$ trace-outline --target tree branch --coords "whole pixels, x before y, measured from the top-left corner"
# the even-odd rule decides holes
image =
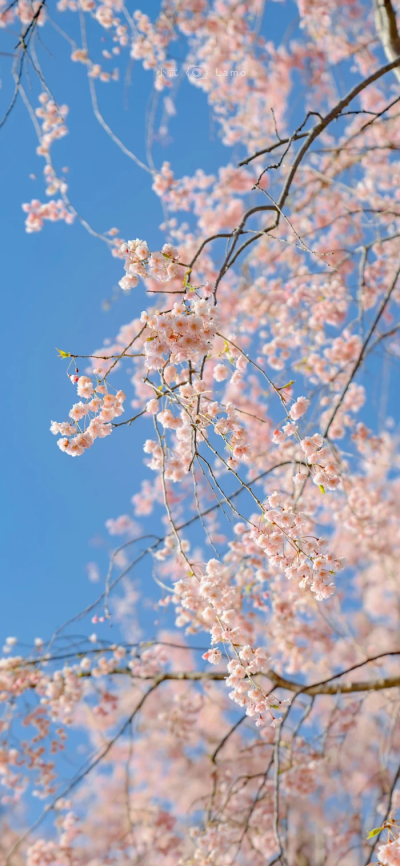
[[[387,58],[391,62],[400,56],[400,38],[397,25],[396,16],[391,0],[374,0],[376,29]],[[400,82],[400,69],[396,67],[393,71]]]

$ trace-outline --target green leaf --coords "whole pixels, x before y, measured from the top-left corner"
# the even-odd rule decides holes
[[[318,485],[320,490],[324,495],[326,491],[325,490],[324,486],[321,484]]]
[[[379,828],[375,828],[368,834],[367,839],[370,839],[378,835],[383,829],[383,827],[377,827]]]
[[[64,358],[72,357],[70,353],[65,352],[57,348],[56,347],[56,351],[58,351],[59,355],[59,357]]]
[[[190,280],[191,268],[190,268],[185,272],[184,276],[183,285],[186,289],[186,287],[190,287]]]
[[[295,380],[290,380],[289,382],[282,386],[276,389],[279,391],[283,390],[290,387],[292,385],[293,385]]]

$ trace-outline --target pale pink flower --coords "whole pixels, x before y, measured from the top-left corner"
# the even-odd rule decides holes
[[[78,421],[82,419],[86,415],[87,415],[89,410],[88,405],[81,402],[73,405],[72,409],[70,410],[69,415],[74,421]]]
[[[305,397],[301,396],[295,402],[290,409],[289,413],[291,417],[294,421],[298,420],[302,415],[304,415],[307,410],[310,401]]]
[[[137,245],[135,251],[136,256],[141,260],[143,260],[147,258],[149,254],[149,250],[146,242],[144,241],[140,241]]]
[[[75,437],[75,445],[82,448],[86,449],[90,448],[93,443],[93,439],[89,431],[85,431],[87,432],[79,434]]]
[[[213,374],[214,379],[217,381],[221,381],[225,380],[228,376],[229,375],[229,371],[224,364],[217,364],[214,369]]]
[[[222,654],[220,650],[216,649],[211,649],[202,655],[202,658],[212,664],[216,665],[220,663],[222,659]]]
[[[164,255],[169,257],[175,260],[177,260],[179,256],[178,250],[172,244],[168,243],[166,243],[162,248],[162,252]]]
[[[281,499],[281,495],[276,491],[274,491],[268,498],[268,502],[271,508],[273,509],[279,506]]]
[[[146,407],[146,411],[147,413],[155,415],[159,410],[159,401],[155,398],[154,398],[147,402]]]
[[[295,434],[298,430],[297,425],[291,422],[285,424],[282,428],[285,434],[289,437]]]
[[[94,398],[88,403],[88,407],[91,412],[95,412],[96,413],[100,411],[102,406],[102,402],[100,398]]]
[[[207,389],[206,383],[202,380],[195,380],[193,387],[194,392],[198,394],[204,393]]]
[[[400,849],[399,840],[395,838],[395,840],[386,844],[380,846],[377,851],[378,858],[380,863],[384,866],[400,866]]]
[[[122,290],[126,291],[136,287],[139,281],[137,276],[133,275],[126,275],[119,280],[119,285]]]
[[[272,442],[275,444],[282,444],[285,440],[285,435],[278,429],[276,429],[273,434],[272,438]]]
[[[57,442],[58,447],[64,452],[71,456],[79,456],[83,454],[85,449],[83,445],[78,442],[76,437],[69,440],[65,438],[59,439]]]
[[[98,438],[103,438],[111,434],[113,429],[111,425],[112,424],[104,423],[97,418],[93,418],[87,428],[87,432],[93,439]]]
[[[66,452],[69,450],[70,443],[68,438],[62,438],[57,441],[57,444],[61,451]]]
[[[182,426],[182,421],[180,417],[174,416],[170,410],[166,409],[158,414],[157,418],[164,427],[171,429],[176,429]]]
[[[152,453],[155,449],[157,446],[156,442],[153,440],[147,439],[144,444],[143,449],[146,453]]]
[[[77,383],[77,392],[79,396],[86,399],[90,398],[93,392],[93,385],[92,380],[88,377],[84,376],[80,376]]]

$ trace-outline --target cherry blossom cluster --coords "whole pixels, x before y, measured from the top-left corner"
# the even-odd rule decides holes
[[[203,705],[202,696],[198,693],[196,694],[175,694],[171,703],[160,712],[158,714],[158,720],[163,727],[174,736],[184,736],[186,741],[189,743],[196,740],[196,726],[198,722],[198,718]]]
[[[102,68],[101,64],[91,64],[89,69],[88,76],[91,78],[99,79],[103,83],[108,83],[112,81],[117,82],[119,79],[119,69],[115,68],[112,72],[107,71]]]
[[[69,811],[59,822],[60,835],[58,842],[52,841],[48,841],[42,838],[37,839],[27,850],[26,862],[27,866],[50,866],[50,864],[57,862],[74,862],[74,848],[73,843],[80,832],[78,816],[73,811]],[[60,803],[65,809],[64,803]],[[68,801],[64,802],[69,805]]]
[[[179,387],[180,400],[184,407],[178,414],[167,408],[160,411],[159,399],[154,398],[147,403],[147,412],[155,415],[165,430],[174,430],[174,439],[172,453],[166,456],[160,444],[151,439],[145,440],[144,452],[152,455],[148,465],[150,469],[164,473],[166,478],[176,482],[182,480],[189,470],[193,457],[193,417],[194,417],[199,441],[207,440],[209,429],[222,438],[228,453],[226,459],[222,457],[222,463],[226,468],[234,471],[238,469],[241,462],[248,463],[251,455],[246,429],[239,423],[235,408],[232,403],[222,407],[215,401],[206,403],[204,411],[200,417],[196,413],[196,405],[200,396],[204,391],[204,383],[200,380],[196,380],[193,386],[189,383]]]
[[[337,411],[330,428],[329,434],[331,439],[343,439],[347,431],[354,429],[355,423],[354,414],[358,413],[365,403],[365,390],[364,386],[352,381]],[[333,394],[331,402],[325,398],[320,399],[323,407],[328,405],[327,409],[321,413],[321,424],[326,423],[330,418],[340,398],[337,394]]]
[[[10,656],[9,658],[0,658],[0,694],[4,700],[8,694],[21,695],[25,689],[29,689],[36,685],[40,678],[37,671],[33,668],[29,668],[25,666],[23,657],[17,656]]]
[[[42,137],[41,142],[37,149],[37,153],[43,156],[47,156],[51,146],[54,141],[67,135],[68,131],[65,123],[65,119],[68,113],[68,106],[64,105],[58,106],[54,100],[50,98],[46,92],[42,92],[39,97],[41,105],[35,112],[42,122]]]
[[[131,652],[132,657],[129,662],[128,666],[134,676],[143,677],[149,677],[158,675],[164,670],[168,659],[165,649],[162,645],[155,645],[140,650],[140,654],[135,651]]]
[[[28,0],[19,0],[19,2],[11,6],[7,2],[2,0],[0,8],[0,28],[7,28],[17,17],[23,25],[30,25],[33,19],[37,20],[39,26],[43,26],[46,21],[46,10],[39,0],[34,0],[34,2],[28,2]],[[5,11],[1,8],[5,6]]]
[[[73,720],[73,712],[75,707],[81,699],[83,694],[84,684],[83,680],[79,676],[79,672],[72,667],[65,666],[63,670],[55,671],[52,677],[43,677],[42,682],[38,682],[37,693],[42,695],[41,700],[42,706],[48,707],[49,716],[52,721],[59,721],[66,725],[71,725]]]
[[[304,415],[308,408],[310,401],[302,395],[291,406],[288,413],[288,420],[283,424],[282,429],[276,429],[272,437],[272,442],[278,445],[284,445],[292,436],[295,443],[298,439],[303,455],[299,454],[299,467],[294,479],[297,484],[304,484],[310,474],[314,483],[324,492],[328,490],[336,490],[340,485],[340,468],[334,450],[325,443],[322,435],[317,433],[312,436],[301,437],[298,426],[294,422]],[[328,416],[323,413],[322,420],[328,420]],[[352,402],[352,394],[348,394],[348,400]]]
[[[45,221],[55,222],[60,221],[64,221],[68,226],[74,222],[75,216],[66,206],[62,199],[53,200],[43,203],[34,198],[30,203],[23,203],[22,208],[27,215],[25,224],[26,232],[31,233],[41,231],[44,226]]]
[[[226,681],[227,686],[233,689],[228,696],[238,705],[246,708],[246,715],[255,719],[255,727],[263,727],[267,722],[274,727],[279,723],[279,719],[274,716],[271,710],[283,708],[284,704],[276,695],[266,693],[254,678],[253,674],[266,672],[267,651],[262,648],[253,649],[249,646],[244,646],[239,652],[239,660],[232,659],[228,664],[229,676]]]
[[[336,490],[340,484],[340,476],[339,467],[334,453],[331,448],[324,444],[323,437],[319,434],[315,434],[311,437],[304,437],[300,444],[305,456],[305,460],[312,469],[311,473],[314,484],[318,485],[323,491],[328,490]],[[299,481],[303,481],[308,474],[304,471],[299,470]]]
[[[43,171],[45,180],[47,184],[46,191],[46,195],[54,195],[59,189],[62,194],[67,193],[68,186],[64,178],[58,178],[54,169],[50,164],[46,164]],[[70,213],[72,214],[72,210]]]
[[[160,16],[154,26],[147,15],[138,10],[134,14],[134,18],[137,30],[132,44],[131,53],[131,57],[136,60],[142,60],[144,69],[154,69],[159,63],[167,63],[165,50],[171,40],[171,26],[165,16]],[[157,89],[162,89],[159,84]],[[159,76],[159,78],[164,78],[164,76]]]
[[[139,276],[145,278],[149,275],[158,281],[165,282],[170,280],[177,276],[179,270],[177,264],[179,256],[177,249],[172,244],[164,244],[161,252],[150,253],[146,242],[138,239],[122,243],[119,249],[119,255],[125,259],[125,266],[126,275],[118,282],[123,290],[129,290],[137,285]]]
[[[283,570],[288,579],[295,579],[302,590],[309,588],[318,600],[329,598],[333,594],[335,586],[331,578],[343,567],[343,562],[328,551],[326,539],[304,535],[308,527],[308,517],[300,511],[295,512],[291,506],[287,508],[281,506],[279,494],[275,493],[268,498],[269,507],[265,511],[259,526],[250,530],[250,538],[263,550],[271,566]]]
[[[107,386],[100,381],[94,385],[92,379],[86,376],[71,375],[71,380],[77,387],[78,396],[82,398],[79,402],[74,404],[69,413],[70,421],[60,422],[52,422],[50,429],[53,435],[62,435],[57,444],[61,451],[72,456],[79,456],[92,446],[95,439],[107,437],[112,431],[111,421],[123,413],[123,403],[126,398],[125,392],[119,391],[114,395],[109,393]],[[79,422],[83,422],[83,429],[79,426]]]
[[[217,232],[223,228],[235,228],[239,223],[244,211],[244,202],[237,196],[248,194],[252,188],[254,181],[252,174],[247,170],[228,165],[220,169],[217,177],[213,175],[206,175],[204,171],[198,169],[192,177],[186,176],[178,180],[175,178],[169,162],[165,161],[160,170],[155,174],[153,182],[153,190],[163,201],[170,211],[193,211],[199,219],[199,228],[209,233]]]
[[[400,837],[398,836],[391,841],[379,846],[377,850],[377,854],[380,866],[399,866],[400,862]]]
[[[170,312],[161,313],[157,311],[152,315],[146,312],[141,314],[141,322],[146,325],[148,336],[145,343],[145,364],[148,370],[159,370],[164,367],[168,358],[170,366],[191,360],[195,362],[211,349],[217,329],[219,320],[218,311],[203,299],[195,298],[184,303],[175,303]],[[201,382],[193,387],[200,394],[204,387]],[[153,412],[155,405],[151,404],[147,411]]]
[[[257,716],[256,726],[260,727],[268,721],[275,726],[276,720],[271,712],[271,708],[281,708],[282,702],[275,696],[269,696],[254,679],[255,674],[267,673],[268,652],[262,647],[252,648],[249,644],[243,646],[239,651],[236,649],[243,636],[252,637],[248,629],[244,614],[241,610],[241,588],[232,582],[230,570],[227,566],[212,558],[208,563],[197,587],[194,580],[183,580],[175,584],[175,593],[181,612],[176,622],[180,626],[188,618],[183,611],[188,611],[210,628],[213,644],[223,642],[236,651],[237,658],[229,661],[227,666],[228,674],[226,685],[234,689],[228,694],[230,698],[242,707],[246,707],[246,714],[251,717]],[[223,657],[221,650],[214,646],[203,655],[204,659],[214,666],[222,663]]]
[[[168,17],[162,12],[153,24],[143,12],[136,12],[136,22],[138,31],[133,40],[132,55],[142,61],[145,69],[154,69],[161,64],[165,74],[156,75],[154,85],[158,91],[171,88],[177,63],[167,60],[167,49],[171,42],[183,35],[189,43],[186,65],[188,83],[205,92],[214,109],[217,122],[221,124],[224,143],[231,145],[242,139],[244,128],[249,142],[257,148],[265,138],[265,122],[263,130],[260,121],[261,116],[273,131],[273,121],[266,110],[266,102],[269,89],[280,88],[282,93],[281,102],[277,104],[278,121],[283,127],[285,94],[290,74],[287,51],[276,49],[272,43],[261,40],[259,57],[252,23],[259,10],[256,0],[248,0],[242,7],[243,14],[240,22],[231,15],[231,4],[225,3],[214,9],[214,5],[191,3],[183,5],[177,0],[172,0],[168,5]],[[262,50],[267,56],[267,63],[261,60]],[[229,27],[227,32],[226,21],[229,15]],[[300,56],[294,63],[300,65]]]

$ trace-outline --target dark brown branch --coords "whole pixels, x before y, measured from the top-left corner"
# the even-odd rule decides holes
[[[365,681],[345,683],[333,682],[356,668],[376,659],[369,659],[362,663],[332,676],[327,680],[315,684],[307,685],[293,681],[281,676],[271,669],[261,673],[273,683],[275,688],[281,688],[297,694],[316,695],[333,695],[382,690],[400,686],[400,676],[374,679]],[[227,673],[223,671],[199,671],[177,672],[165,672],[159,675],[133,676],[129,667],[125,668],[115,668],[109,675],[125,675],[137,680],[147,681],[152,680],[155,685],[168,681],[189,681],[193,682],[210,681],[222,681],[226,679]],[[80,671],[78,677],[86,678],[91,676],[91,671]],[[399,650],[384,655],[400,654]]]
[[[281,145],[289,143],[291,141],[296,141],[303,138],[307,137],[309,134],[309,132],[302,133],[296,134],[290,138],[281,139],[277,142],[270,146],[264,149],[257,152],[251,156],[244,160],[238,163],[238,166],[248,165],[251,161],[264,154],[270,153],[276,149]]]

